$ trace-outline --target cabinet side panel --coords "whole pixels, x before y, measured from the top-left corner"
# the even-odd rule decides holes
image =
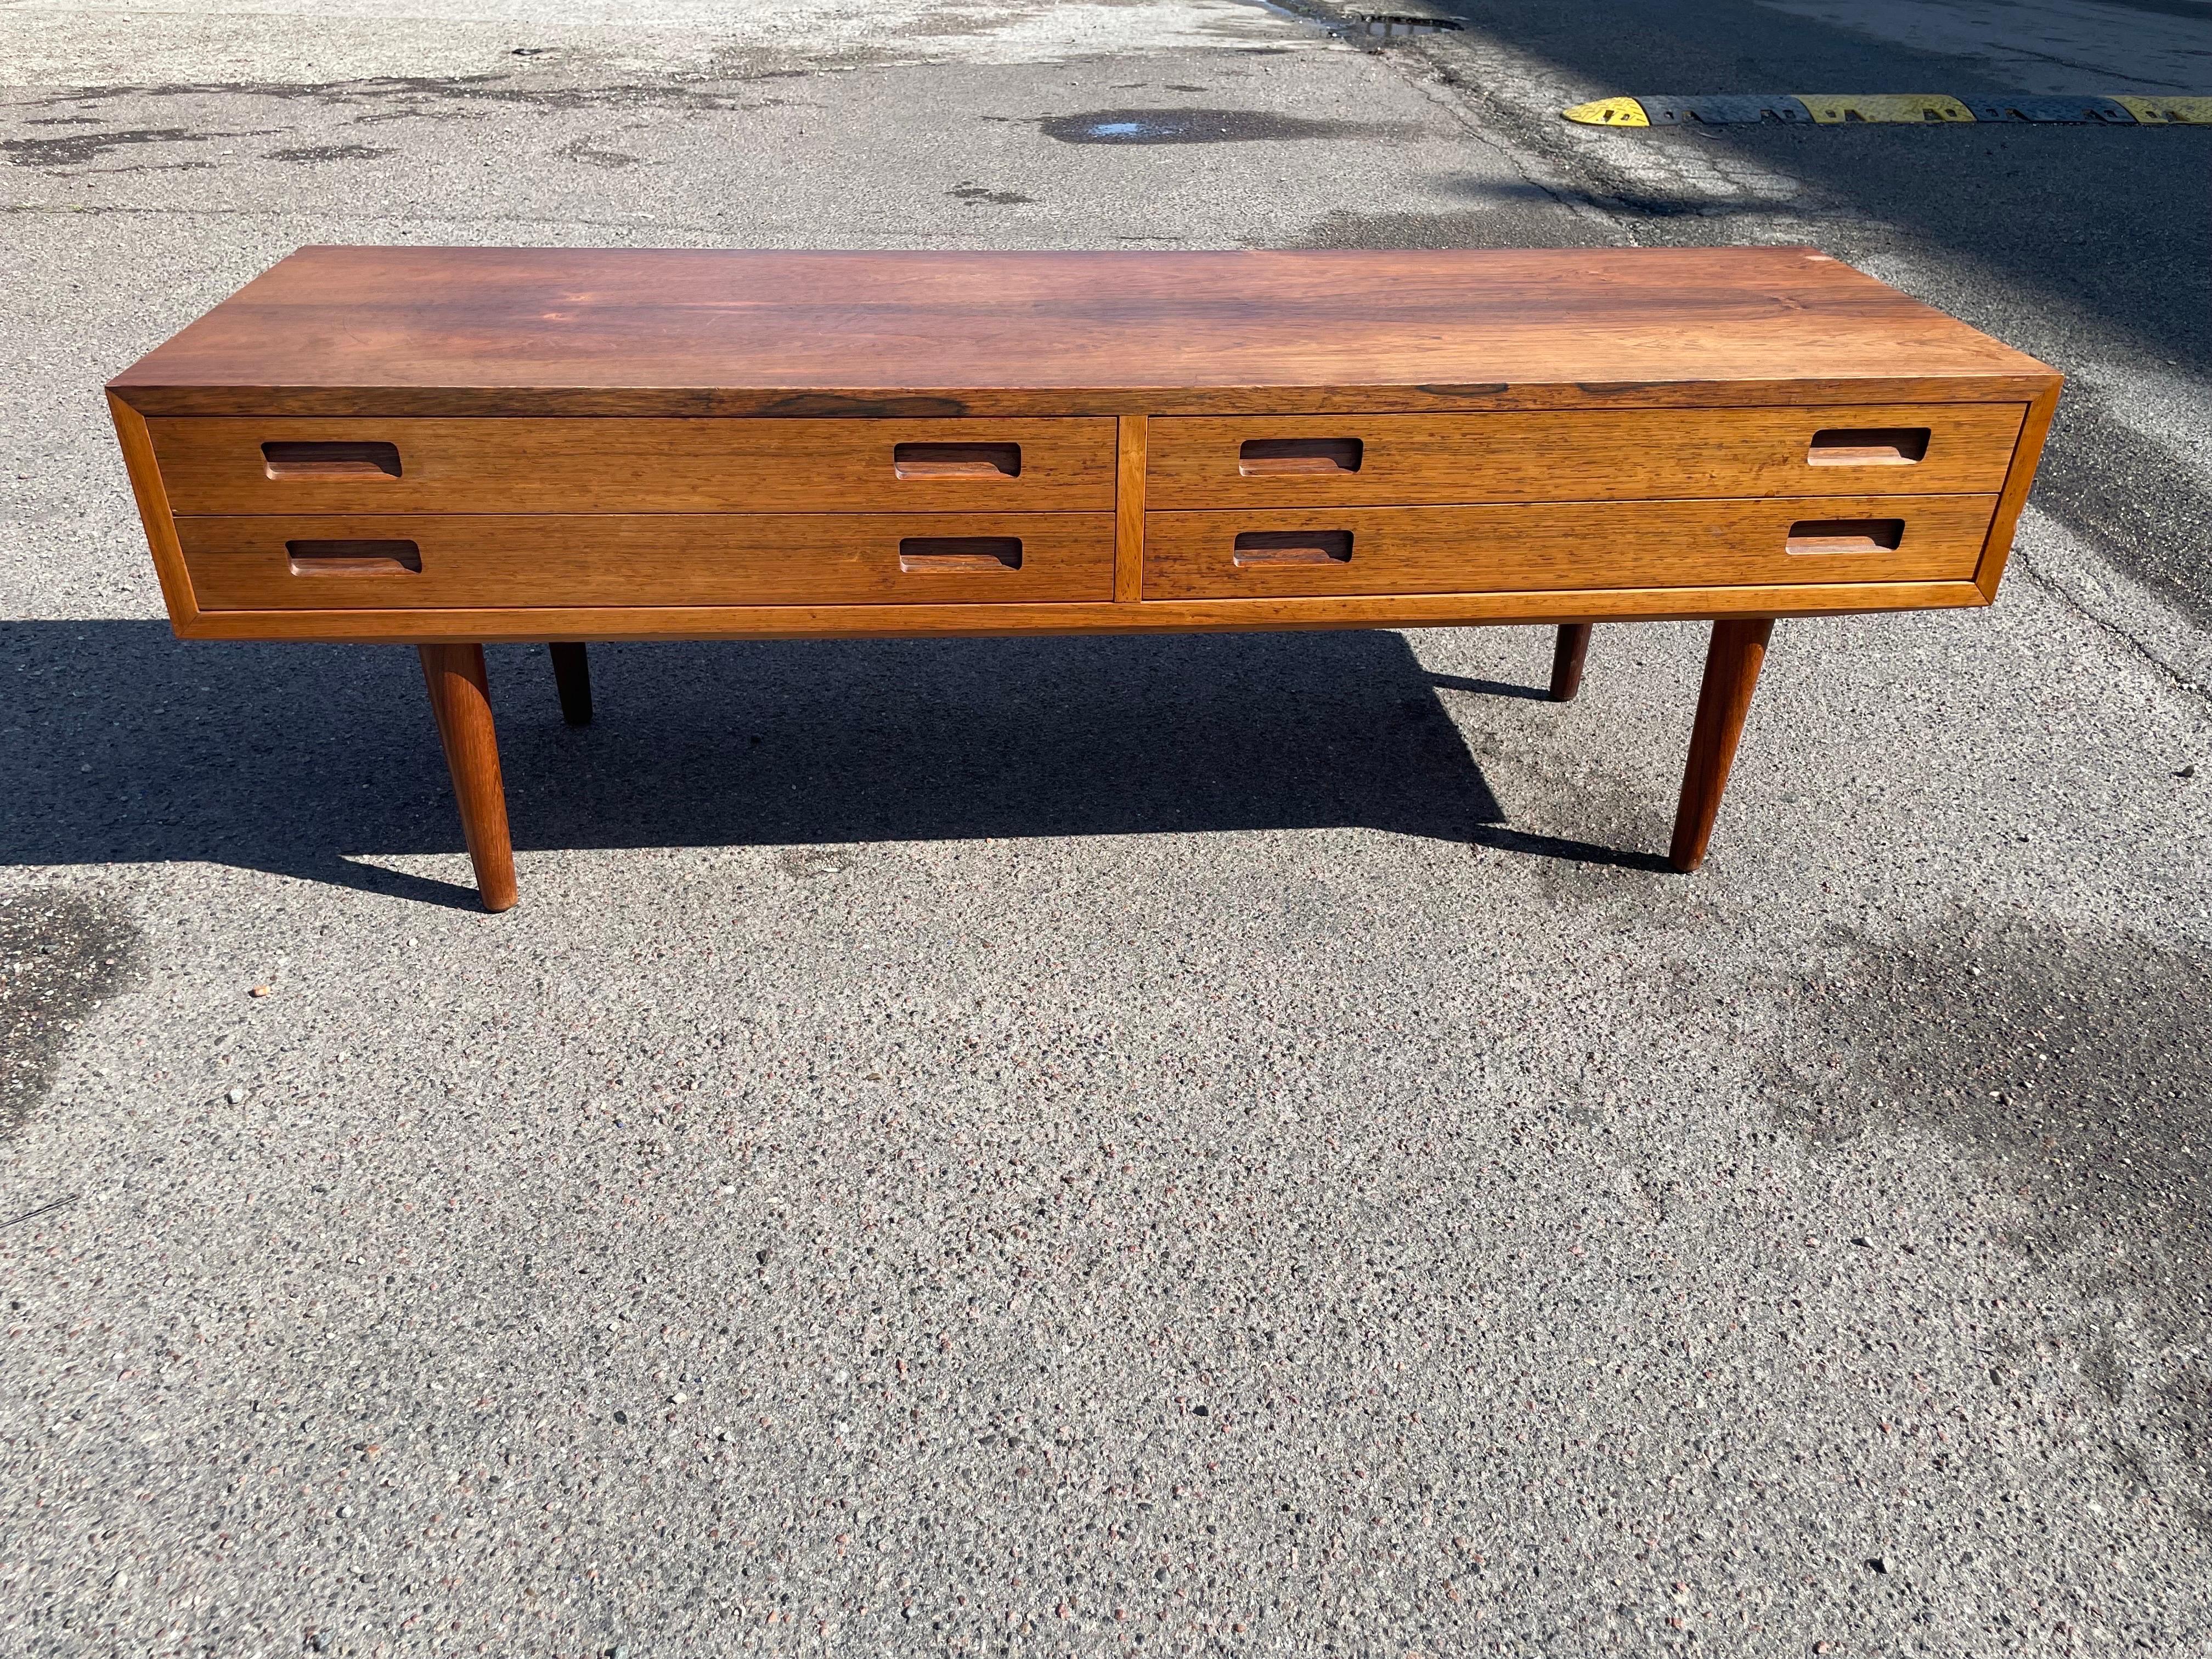
[[[2019,519],[2027,499],[2063,386],[2063,380],[2051,383],[2031,402],[1976,571],[1974,581],[1986,599],[1993,601],[2011,550]]]
[[[107,400],[164,599],[176,632],[187,635],[198,615],[198,609],[178,538],[174,519],[160,472],[145,419],[112,392]]]

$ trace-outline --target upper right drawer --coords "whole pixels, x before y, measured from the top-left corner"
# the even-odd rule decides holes
[[[1147,505],[1151,508],[1322,505],[1382,505],[1909,494],[1994,494],[2002,488],[2027,408],[2017,403],[1346,416],[1155,417],[1149,422]]]

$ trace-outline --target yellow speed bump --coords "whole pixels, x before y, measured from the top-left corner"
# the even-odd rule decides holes
[[[1617,96],[1585,103],[1565,110],[1562,113],[1565,119],[1580,124],[1648,128],[1651,124],[1641,103],[1634,97]]]
[[[1700,94],[1619,95],[1583,103],[1561,112],[1569,122],[1611,127],[1658,128],[1683,125],[1821,124],[1928,125],[2015,123],[2125,126],[2134,125],[2212,125],[2212,96],[2196,94],[1976,94],[1966,101],[1948,94]]]
[[[1975,115],[1963,102],[1947,94],[1796,94],[1816,122],[1826,125],[1854,122],[1884,123],[1973,122]]]
[[[2127,109],[2139,125],[2179,124],[2212,125],[2212,96],[2175,96],[2156,97],[2115,94],[2114,100]]]

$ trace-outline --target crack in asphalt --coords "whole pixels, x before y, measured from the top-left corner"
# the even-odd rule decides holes
[[[2009,567],[2069,610],[2100,631],[2117,639],[2178,690],[2200,698],[2212,699],[2212,688],[2193,678],[2190,672],[2165,659],[2153,646],[2121,623],[2081,601],[2057,574],[2042,565],[2031,550],[2017,542],[2009,556]],[[2114,569],[2112,574],[2126,580],[2125,574]]]

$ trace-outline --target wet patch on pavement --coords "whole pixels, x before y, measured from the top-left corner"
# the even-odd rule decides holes
[[[1449,249],[1528,246],[1540,233],[1544,246],[1611,246],[1615,241],[1602,225],[1586,221],[1565,222],[1570,228],[1565,234],[1549,195],[1532,185],[1526,197],[1501,199],[1492,209],[1457,209],[1430,213],[1409,212],[1364,213],[1340,208],[1315,222],[1296,238],[1273,246],[1321,249]]]
[[[776,854],[775,864],[785,874],[803,880],[815,880],[845,875],[853,868],[855,851],[850,848],[814,847],[794,847],[783,849]]]
[[[139,144],[205,142],[212,136],[175,127],[74,134],[53,137],[0,140],[0,152],[12,166],[49,168],[76,166],[102,158],[113,150]]]
[[[1092,111],[1045,118],[1038,124],[1045,136],[1070,144],[1145,145],[1391,137],[1404,134],[1408,130],[1395,125],[1322,120],[1252,110],[1164,108]]]
[[[1790,997],[1789,1054],[1774,1068],[1784,1096],[1780,1115],[1816,1143],[1837,1144],[1883,1125],[1936,1131],[2027,1215],[2008,1234],[2015,1249],[2069,1282],[2063,1303],[2084,1330],[2083,1375],[2112,1402],[2126,1401],[2142,1434],[2164,1443],[2192,1489],[2198,1524],[2212,1531],[2212,1401],[2203,1354],[2212,1306],[2212,957],[2198,945],[2130,932],[2088,936],[2022,921],[1991,926],[1962,917],[1920,937],[1883,942],[1847,938]],[[2118,1443],[2109,1449],[2118,1468],[2145,1485],[2153,1480],[2139,1452]]]
[[[994,191],[971,181],[963,181],[946,194],[971,206],[1031,204],[1036,198],[1016,191]]]
[[[116,990],[131,971],[137,931],[119,908],[86,896],[56,888],[0,896],[0,1139],[14,1135],[42,1096],[71,1030],[90,1008]]]
[[[558,156],[601,168],[617,169],[638,165],[642,159],[634,154],[603,147],[588,138],[580,138],[555,152]]]
[[[1629,779],[1593,764],[1586,756],[1558,761],[1526,736],[1483,729],[1470,734],[1468,747],[1485,775],[1497,779],[1502,803],[1496,819],[1476,829],[1470,837],[1478,855],[1526,866],[1547,906],[1583,916],[1609,933],[1630,933],[1674,924],[1729,906],[1720,884],[1686,880],[1668,865],[1664,854],[1671,835],[1671,803],[1655,799]]]
[[[743,89],[760,81],[793,78],[787,70],[756,74],[733,74],[707,81],[672,84],[526,82],[505,75],[437,76],[374,76],[322,82],[198,82],[148,84],[119,83],[71,89],[27,100],[21,107],[89,107],[156,99],[264,100],[343,108],[399,102],[406,113],[432,114],[444,109],[477,106],[514,106],[556,110],[602,107],[679,109],[692,112],[746,112],[779,106],[786,100],[750,96]],[[112,138],[146,143],[173,135],[184,138],[258,135],[198,133],[174,128],[150,133],[106,135]],[[26,118],[24,125],[58,124],[88,117]]]
[[[2032,1201],[2043,1221],[2031,1246],[2061,1248],[2088,1229],[2143,1229],[2197,1262],[2212,1261],[2212,967],[2203,949],[2130,933],[2091,939],[2019,923],[1985,935],[1964,921],[1924,938],[1893,943],[1856,942],[1835,967],[1807,981],[1794,1001],[1796,1073],[1804,1094],[1790,1109],[1808,1134],[1826,1139],[1886,1118],[1940,1130]]]
[[[270,152],[266,158],[270,160],[308,163],[336,161],[374,159],[397,153],[394,149],[356,144],[345,144],[295,148]]]
[[[1340,32],[1356,39],[1406,39],[1462,31],[1463,24],[1456,20],[1439,15],[1400,13],[1351,13],[1336,27]]]

